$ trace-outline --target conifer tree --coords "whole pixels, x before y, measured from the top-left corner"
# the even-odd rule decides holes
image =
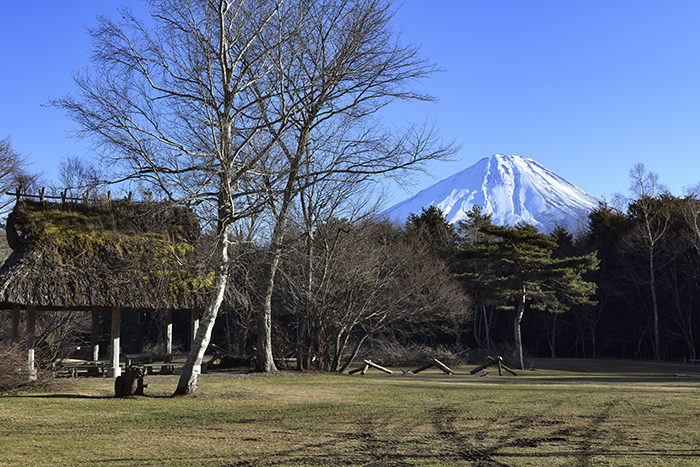
[[[535,227],[528,225],[519,225],[515,227],[497,226],[484,224],[478,230],[486,236],[471,248],[463,250],[461,255],[464,260],[471,260],[477,258],[486,262],[489,267],[476,273],[468,272],[459,275],[470,287],[475,287],[488,296],[490,301],[500,303],[499,308],[505,310],[515,310],[514,319],[514,334],[519,368],[524,369],[524,363],[520,326],[527,302],[533,307],[557,313],[566,311],[571,304],[588,304],[593,303],[591,299],[596,287],[593,283],[583,280],[582,276],[585,272],[596,269],[598,262],[595,253],[583,256],[558,259],[552,258],[552,252],[558,247],[553,237],[539,232]]]
[[[447,259],[453,256],[457,243],[458,237],[453,225],[447,221],[446,216],[439,207],[433,206],[426,208],[422,208],[420,214],[410,214],[406,223],[406,230],[409,235],[414,235],[429,247],[431,251],[443,259]]]

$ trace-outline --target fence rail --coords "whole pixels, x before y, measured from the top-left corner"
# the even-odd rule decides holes
[[[60,196],[50,195],[45,194],[45,187],[41,188],[38,195],[35,195],[26,193],[22,193],[22,187],[21,184],[15,192],[6,192],[6,195],[16,197],[16,202],[23,198],[37,199],[41,202],[48,200],[60,200],[61,203],[70,202],[80,202],[87,203],[90,199],[90,192],[86,191],[83,196],[78,198],[72,197],[68,197],[67,194],[68,190],[66,189],[62,191]],[[106,195],[102,195],[101,199],[94,198],[94,201],[99,202],[111,202],[111,191],[107,191]],[[131,201],[132,193],[129,191],[127,200]]]

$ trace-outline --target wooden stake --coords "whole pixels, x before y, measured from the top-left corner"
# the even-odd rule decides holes
[[[363,368],[361,374],[365,376],[370,366],[368,365],[370,364],[365,363],[365,366]],[[365,362],[367,362],[366,360]]]
[[[478,367],[470,371],[470,374],[474,374],[486,368],[496,364],[500,361],[501,361],[501,357],[496,358],[498,359],[493,359]]]
[[[388,374],[392,374],[394,373],[390,370],[386,368],[374,363],[369,360],[364,360],[364,363],[368,366],[370,366],[384,372]]]
[[[435,365],[431,362],[425,366],[412,371],[412,373],[416,374],[417,373],[427,369]]]
[[[444,372],[449,375],[453,374],[453,371],[445,365],[436,359],[433,359],[433,364],[439,368]]]
[[[506,366],[501,363],[502,368],[509,372],[510,373],[515,376],[517,376],[517,374]]]

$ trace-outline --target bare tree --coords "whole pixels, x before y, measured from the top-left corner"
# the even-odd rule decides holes
[[[85,195],[88,197],[102,195],[107,183],[108,177],[104,170],[100,167],[96,166],[89,161],[80,158],[76,156],[62,160],[59,166],[59,175],[60,189],[65,191],[67,197],[72,198],[77,198]]]
[[[95,45],[93,60],[97,66],[94,78],[86,71],[74,76],[81,96],[54,100],[53,104],[64,109],[81,126],[80,134],[94,138],[106,161],[119,163],[124,169],[123,179],[137,178],[155,185],[168,199],[195,207],[214,228],[217,240],[213,259],[216,272],[215,285],[176,394],[195,393],[197,370],[205,351],[228,278],[230,232],[237,222],[267,209],[271,222],[268,257],[258,293],[258,366],[261,371],[275,371],[271,341],[271,298],[281,252],[283,234],[296,196],[305,183],[323,178],[353,179],[369,178],[419,167],[423,161],[448,157],[454,148],[441,145],[431,127],[417,126],[398,134],[383,131],[374,119],[381,108],[397,99],[431,99],[408,88],[413,81],[430,76],[435,67],[418,58],[416,48],[400,46],[390,24],[392,13],[390,0],[151,0],[151,27],[126,10],[122,11],[123,20],[117,23],[101,17],[97,28],[90,31]]]
[[[7,193],[22,188],[22,192],[26,193],[36,188],[36,182],[40,175],[34,174],[30,174],[27,170],[27,165],[26,158],[13,149],[10,136],[0,139],[0,216],[4,217],[10,211],[10,206],[16,199],[12,197],[8,197]]]
[[[377,116],[380,110],[396,100],[432,100],[431,96],[411,90],[411,84],[432,74],[436,67],[419,57],[417,47],[401,45],[391,26],[393,13],[391,0],[298,0],[288,2],[285,14],[277,17],[280,36],[287,37],[271,58],[276,70],[252,85],[261,99],[277,86],[280,90],[261,113],[270,124],[281,156],[279,162],[285,168],[275,181],[266,180],[272,217],[269,259],[262,284],[258,314],[258,366],[261,371],[275,371],[270,338],[271,301],[286,226],[297,195],[311,185],[330,180],[340,183],[353,184],[388,176],[405,176],[408,170],[421,168],[425,161],[448,158],[456,149],[451,145],[443,145],[431,126],[416,125],[400,131],[388,131],[381,126]],[[334,196],[342,195],[342,188]]]
[[[291,271],[293,288],[302,291],[305,319],[305,346],[296,356],[304,361],[304,368],[308,368],[311,354],[316,356],[316,366],[328,371],[343,371],[371,336],[388,331],[399,333],[411,328],[411,323],[418,327],[441,317],[442,321],[450,323],[468,313],[469,305],[467,298],[442,261],[436,258],[422,245],[411,241],[399,230],[387,224],[364,223],[360,225],[352,224],[336,219],[316,227],[314,259],[306,262],[291,256],[287,269]],[[302,246],[299,257],[304,258],[309,252]]]
[[[628,208],[633,219],[637,220],[637,228],[632,239],[640,243],[644,249],[648,261],[649,279],[649,286],[652,304],[654,337],[654,354],[656,360],[661,360],[659,321],[659,311],[657,295],[656,273],[657,269],[656,256],[663,239],[672,222],[671,213],[657,198],[667,193],[667,188],[659,183],[657,174],[646,171],[644,164],[638,163],[630,171],[630,190],[636,199],[630,204]]]
[[[98,18],[98,26],[90,31],[94,46],[95,75],[85,71],[74,75],[80,96],[53,100],[52,104],[65,110],[81,127],[77,135],[91,137],[101,151],[104,162],[122,167],[124,179],[137,179],[155,186],[170,200],[193,206],[214,229],[216,240],[212,260],[215,271],[214,285],[175,394],[193,394],[196,390],[197,376],[228,281],[230,227],[259,207],[250,189],[251,179],[268,172],[267,157],[274,141],[268,122],[259,117],[264,105],[250,87],[271,71],[268,55],[276,44],[267,38],[272,20],[279,12],[282,0],[258,1],[198,0],[154,0],[149,2],[151,14],[150,23],[139,20],[128,8],[121,11],[122,21],[114,22],[104,17]]]

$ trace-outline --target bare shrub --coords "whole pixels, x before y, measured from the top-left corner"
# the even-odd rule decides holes
[[[42,365],[48,366],[54,361],[71,357],[81,343],[80,337],[89,333],[91,324],[90,319],[90,314],[82,311],[43,311],[37,314],[37,335],[36,339],[37,361]]]
[[[0,342],[0,394],[12,393],[29,388],[45,388],[51,381],[53,376],[52,372],[46,371],[39,371],[37,380],[29,382],[29,372],[26,353],[25,349],[21,345]]]
[[[0,344],[0,393],[10,392],[19,388],[27,384],[29,380],[29,372],[26,357],[23,357],[21,350],[17,344]]]

